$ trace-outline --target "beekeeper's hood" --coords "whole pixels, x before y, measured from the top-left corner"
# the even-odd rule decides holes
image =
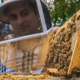
[[[35,33],[27,35],[26,37],[19,38],[15,40],[10,41],[12,40],[8,41],[9,42],[16,41],[24,39],[36,37],[48,34],[49,31],[50,33],[52,26],[51,21],[48,9],[45,3],[41,0],[28,0],[31,1],[33,3],[35,3],[36,1],[38,9],[40,17],[40,19],[42,27],[42,32],[35,34]],[[6,13],[6,10],[7,6],[11,5],[13,3],[17,4],[15,3],[23,1],[29,1],[27,0],[8,0],[4,2],[0,5],[0,22],[2,22],[6,24],[10,24],[8,17]],[[15,6],[15,5],[14,4],[14,6]]]

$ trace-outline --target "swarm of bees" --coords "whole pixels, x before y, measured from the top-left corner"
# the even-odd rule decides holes
[[[63,25],[60,29],[56,34],[56,35],[52,37],[52,41],[51,41],[49,49],[46,60],[45,59],[45,64],[43,68],[42,73],[47,72],[45,73],[52,74],[46,70],[48,69],[46,68],[54,68],[58,69],[58,73],[53,73],[53,76],[70,76],[66,73],[68,73],[70,63],[72,55],[74,49],[75,41],[76,43],[76,39],[77,35],[76,37],[77,34],[76,33],[78,29],[78,25],[76,24],[80,23],[80,15],[77,16],[76,14],[74,15],[72,16],[74,17],[71,17],[70,21],[66,22],[68,24]],[[75,68],[71,71],[73,72],[69,75],[73,75],[76,74],[76,76],[80,76],[80,70],[76,68]]]

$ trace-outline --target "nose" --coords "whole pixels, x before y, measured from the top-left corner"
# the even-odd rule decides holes
[[[18,25],[22,25],[24,22],[23,18],[19,16],[18,17]]]

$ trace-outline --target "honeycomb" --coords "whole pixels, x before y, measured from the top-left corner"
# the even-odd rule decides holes
[[[15,73],[11,74],[13,73],[4,73],[0,74],[0,80],[36,80],[49,79],[51,78],[51,76],[42,74],[41,73],[37,73],[27,74]]]
[[[67,75],[69,68],[70,63],[72,55],[74,50],[77,37],[77,32],[80,22],[80,15],[78,15],[74,14],[70,19],[70,20],[65,23],[60,29],[60,31],[59,29],[55,36],[52,37],[52,41],[50,43],[49,49],[46,60],[45,59],[45,64],[43,68],[42,73],[44,72],[48,72],[45,70],[48,68],[57,68],[58,70],[58,75],[57,73],[58,76],[63,75]],[[75,71],[75,70],[76,69],[72,70]],[[80,74],[80,71],[79,72]]]

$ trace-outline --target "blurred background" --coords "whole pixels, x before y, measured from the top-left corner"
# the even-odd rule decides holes
[[[80,9],[80,0],[42,0],[45,1],[46,5],[47,4],[50,14],[51,20],[54,25],[54,26],[58,26],[59,27],[64,24],[65,20],[66,21],[75,13]]]
[[[0,36],[6,33],[9,33],[10,32],[9,25],[8,24],[4,24],[0,22]],[[0,0],[0,4],[5,1],[7,0]]]

